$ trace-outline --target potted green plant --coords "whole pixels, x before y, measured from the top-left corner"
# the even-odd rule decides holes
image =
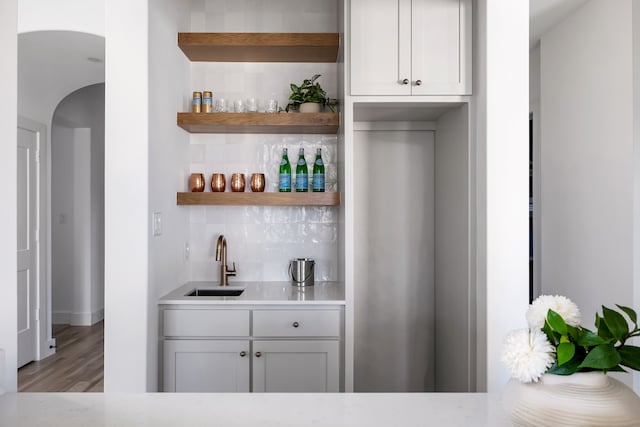
[[[326,97],[326,92],[316,80],[322,75],[316,74],[310,79],[305,79],[301,85],[290,84],[291,94],[289,97],[289,102],[285,110],[288,112],[290,109],[302,112],[319,112],[323,106],[327,106],[332,111],[334,111],[335,102]]]

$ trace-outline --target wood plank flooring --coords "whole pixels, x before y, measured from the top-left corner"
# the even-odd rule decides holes
[[[104,387],[103,377],[104,373],[104,322],[102,321],[92,326],[53,325],[52,335],[56,338],[57,351],[54,355],[41,361],[31,362],[18,370],[18,391],[23,392],[102,392]]]

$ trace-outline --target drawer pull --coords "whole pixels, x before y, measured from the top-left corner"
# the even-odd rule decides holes
[[[418,86],[422,85],[422,80],[416,80],[416,83],[414,83]]]
[[[262,356],[261,352],[256,352],[255,355],[258,359],[260,357]]]
[[[246,356],[246,352],[245,351],[241,351],[239,355],[241,356],[239,357],[244,357]]]
[[[295,321],[294,321],[292,325],[294,328],[298,328],[299,326],[299,322]]]
[[[401,84],[406,85],[410,84],[409,83],[409,79],[406,78],[402,80],[401,83]]]

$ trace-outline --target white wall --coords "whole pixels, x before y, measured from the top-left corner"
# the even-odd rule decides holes
[[[17,278],[16,267],[17,263],[16,252],[16,198],[17,120],[17,2],[13,0],[1,0],[0,5],[0,49],[3,53],[3,59],[0,63],[0,99],[0,140],[7,142],[0,145],[0,179],[3,184],[0,188],[0,198],[5,202],[0,205],[0,235],[4,236],[0,241],[0,390],[13,391],[17,390],[17,299],[16,288]]]
[[[66,0],[53,2],[49,0],[20,0],[20,12],[18,24],[18,33],[37,31],[57,30],[63,28],[69,31],[73,31],[97,34],[104,37],[105,33],[104,10],[105,0]]]
[[[51,162],[52,162],[51,179],[52,192],[56,192],[56,186],[69,191],[59,191],[52,199],[52,225],[51,229],[52,245],[51,257],[52,261],[52,278],[51,282],[52,298],[52,323],[68,323],[73,309],[73,228],[74,224],[73,211],[73,184],[74,174],[73,163],[74,151],[73,128],[53,123],[51,141],[58,141],[52,149]]]
[[[105,370],[104,392],[123,391],[147,391],[149,290],[148,286],[149,236],[149,114],[147,102],[149,94],[148,41],[148,0],[111,0],[106,3],[106,24],[105,99],[105,305],[106,309],[104,366]]]
[[[69,323],[77,325],[91,325],[103,318],[104,310],[104,83],[80,89],[67,97],[59,104],[53,118],[51,154],[52,168],[52,299],[53,323]],[[90,148],[87,161],[73,161],[84,147],[71,129],[85,127],[90,129]],[[73,294],[82,292],[86,285],[89,299],[80,306],[74,307]],[[72,281],[72,273],[76,268],[88,271],[89,275],[84,282]],[[74,236],[84,236],[89,239],[87,249],[73,248]],[[74,186],[82,182],[87,185],[87,196],[81,199],[74,195]],[[74,216],[74,211],[82,205],[85,216],[83,222]],[[80,177],[80,168],[86,168],[87,176]]]
[[[469,242],[471,238],[470,221],[472,216],[470,186],[469,107],[465,104],[446,113],[438,118],[435,139],[435,284],[434,302],[435,324],[435,390],[439,392],[460,392],[475,391],[475,357],[471,356],[475,349],[475,313],[472,307],[475,300],[475,281],[470,278]]]
[[[499,0],[476,1],[476,21],[474,103],[473,121],[477,148],[476,178],[477,204],[477,307],[478,344],[477,391],[500,391],[509,378],[500,361],[501,346],[504,336],[512,329],[525,326],[524,316],[528,301],[528,220],[527,216],[528,186],[528,31],[529,12],[527,1]]]
[[[547,292],[561,292],[576,300],[585,313],[593,313],[602,304],[630,301],[631,294],[632,240],[629,231],[632,226],[632,108],[631,1],[620,1],[614,6],[607,2],[592,1],[579,9],[565,21],[544,35],[541,41],[542,118],[543,252],[543,289]]]
[[[640,246],[640,221],[636,220],[640,217],[640,48],[640,8],[637,3],[632,5],[633,13],[633,43],[633,85],[634,89],[633,93],[634,115],[634,139],[633,146],[634,156],[633,160],[634,174],[634,212],[633,216],[634,220],[634,252],[637,253]],[[634,308],[640,308],[640,257],[634,255],[633,259],[634,265]],[[634,390],[640,395],[640,372],[634,372]],[[636,337],[635,345],[638,345],[639,341]]]
[[[149,3],[149,32],[150,36],[149,57],[149,190],[149,217],[155,212],[162,212],[163,234],[155,237],[148,229],[149,259],[149,280],[147,344],[147,390],[156,391],[158,376],[158,320],[157,299],[188,280],[188,264],[183,257],[183,248],[189,237],[189,207],[176,206],[176,192],[186,190],[185,185],[189,175],[189,134],[176,126],[176,111],[185,111],[185,102],[189,95],[189,62],[176,45],[177,32],[189,30],[189,11],[184,2],[177,2],[173,0],[162,0]]]
[[[541,37],[541,130],[542,293],[562,294],[574,300],[582,310],[585,326],[592,326],[594,314],[602,305],[633,304],[634,230],[634,176],[633,105],[632,0],[621,0],[616,2],[590,1]]]

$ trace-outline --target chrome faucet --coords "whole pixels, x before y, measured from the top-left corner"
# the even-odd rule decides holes
[[[226,240],[223,234],[218,237],[216,246],[215,259],[217,261],[221,261],[220,272],[220,286],[228,286],[228,276],[235,276],[236,272],[235,261],[233,264],[233,268],[229,269],[227,265],[227,247]]]

